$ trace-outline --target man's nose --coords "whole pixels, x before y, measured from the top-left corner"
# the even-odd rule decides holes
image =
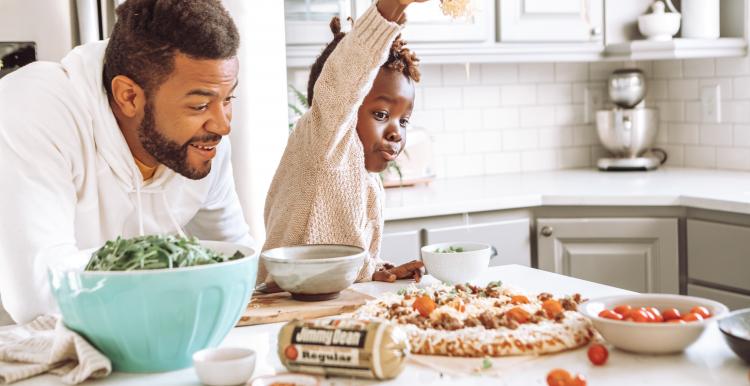
[[[221,103],[217,103],[211,110],[211,117],[206,124],[206,130],[212,133],[223,136],[229,134],[231,130],[231,105],[226,106]]]

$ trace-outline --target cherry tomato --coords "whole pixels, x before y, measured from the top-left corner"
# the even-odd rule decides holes
[[[634,309],[636,310],[632,310],[629,314],[629,317],[632,318],[632,321],[640,323],[647,323],[651,321],[653,317],[654,316],[647,311],[642,309]]]
[[[584,376],[580,374],[576,374],[576,376],[566,385],[571,386],[586,386],[587,382]]]
[[[423,295],[415,300],[412,305],[413,308],[418,311],[420,315],[427,318],[436,307],[435,302],[427,295]]]
[[[672,308],[668,308],[664,310],[662,314],[665,321],[676,320],[680,320],[682,316],[678,309]]]
[[[599,317],[616,320],[622,320],[623,316],[611,310],[605,309],[598,314]]]
[[[682,320],[685,321],[689,322],[696,321],[700,321],[704,319],[701,315],[701,314],[691,312],[683,316]]]
[[[515,305],[522,304],[528,304],[529,302],[528,298],[526,296],[522,295],[513,295],[511,298],[511,303]]]
[[[564,312],[564,310],[560,302],[556,300],[552,299],[547,299],[549,300],[544,301],[542,307],[545,311],[548,317],[552,319],[558,315]]]
[[[508,318],[516,321],[521,324],[528,322],[531,316],[531,314],[525,310],[519,307],[515,307],[511,309],[507,312]]]
[[[708,318],[712,316],[709,310],[705,307],[699,306],[694,306],[690,311],[690,313],[693,313],[698,314],[704,319]]]
[[[566,370],[557,368],[550,371],[548,374],[546,379],[548,386],[568,386],[571,381],[572,381],[572,377],[570,373]]]
[[[629,305],[619,305],[614,308],[614,311],[623,316],[623,317],[627,317],[630,312],[633,308]]]
[[[654,317],[654,322],[656,322],[660,323],[664,321],[662,314],[657,308],[653,307],[646,307],[646,310],[651,313]]]
[[[604,365],[608,358],[608,351],[606,347],[600,344],[592,344],[589,348],[587,354],[589,359],[594,365],[599,366]]]

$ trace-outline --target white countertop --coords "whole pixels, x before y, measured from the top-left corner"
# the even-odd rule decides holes
[[[606,366],[594,367],[588,360],[585,348],[552,355],[543,356],[520,362],[515,358],[497,359],[502,364],[508,362],[508,369],[497,376],[449,376],[410,361],[403,373],[395,379],[381,384],[390,385],[545,385],[546,374],[553,368],[564,368],[573,373],[582,373],[587,379],[589,385],[627,385],[747,385],[748,367],[730,351],[715,323],[708,324],[707,330],[702,337],[682,354],[659,356],[630,354],[610,347],[610,356]],[[577,292],[588,298],[631,293],[625,290],[517,265],[490,267],[482,281],[499,280],[535,292],[549,292],[559,295],[569,294]],[[254,349],[259,354],[254,376],[285,372],[276,353],[277,335],[282,323],[234,328],[223,342],[222,346],[236,346]],[[116,372],[104,380],[85,383],[91,385],[135,386],[140,385],[200,385],[192,368],[160,374],[129,374]],[[354,289],[375,295],[384,291],[395,291],[408,283],[404,281],[399,283],[363,283],[354,285]],[[59,378],[46,375],[16,384],[20,386],[41,385],[60,385]],[[371,384],[375,382],[342,378],[321,379],[321,385],[350,385]]]
[[[469,212],[524,208],[552,205],[561,206],[678,206],[750,214],[750,173],[717,170],[674,168],[663,168],[647,172],[603,172],[593,169],[579,169],[543,172],[509,174],[436,180],[427,186],[386,189],[385,220],[394,220]]]

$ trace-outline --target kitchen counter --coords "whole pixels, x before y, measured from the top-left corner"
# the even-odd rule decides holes
[[[385,221],[472,212],[548,206],[678,206],[750,214],[750,173],[718,170],[674,168],[662,168],[648,172],[603,172],[593,169],[579,169],[543,172],[520,173],[436,180],[428,186],[422,186],[386,189]]]
[[[410,360],[404,372],[396,379],[381,383],[385,385],[536,385],[545,385],[546,374],[553,368],[564,368],[574,373],[580,373],[587,377],[589,385],[742,385],[747,384],[748,367],[727,347],[715,322],[709,324],[703,336],[682,354],[659,356],[629,354],[610,347],[610,356],[606,366],[594,367],[588,360],[585,348],[558,354],[531,358],[506,358],[496,360],[496,364],[507,364],[498,376],[451,376],[421,365]],[[500,279],[507,283],[535,292],[545,291],[560,295],[577,292],[589,298],[630,293],[629,291],[517,265],[491,267],[483,278],[484,282]],[[221,345],[253,348],[258,353],[258,359],[254,376],[285,372],[276,354],[277,335],[282,323],[234,328]],[[125,386],[148,385],[200,385],[192,368],[160,374],[128,374],[115,372],[108,379],[92,382],[85,385],[112,385]],[[361,283],[354,286],[356,290],[376,295],[384,291],[395,291],[404,286],[407,282],[391,283]],[[321,385],[349,385],[372,384],[373,382],[341,378],[321,379]],[[47,375],[16,384],[20,386],[61,384],[56,377]],[[476,359],[478,367],[482,359]],[[435,280],[427,276],[426,281]]]

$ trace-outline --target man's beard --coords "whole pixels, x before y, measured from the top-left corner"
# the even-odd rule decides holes
[[[191,167],[188,161],[188,147],[191,143],[200,142],[217,142],[221,140],[221,136],[214,134],[196,138],[192,138],[183,145],[171,140],[165,136],[157,129],[154,114],[152,102],[147,102],[144,109],[144,117],[138,129],[138,138],[145,150],[160,163],[187,178],[196,180],[201,179],[207,176],[211,169],[211,161],[206,161],[204,167],[199,169]]]

